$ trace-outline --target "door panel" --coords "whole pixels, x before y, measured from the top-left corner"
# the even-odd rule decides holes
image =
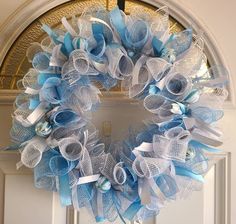
[[[30,170],[23,168],[17,171],[16,168],[16,163],[19,159],[19,155],[14,153],[0,153],[0,224],[28,224],[32,223],[37,224],[66,224],[66,208],[61,207],[60,202],[56,193],[49,192],[41,190],[35,188],[33,182],[33,176]]]

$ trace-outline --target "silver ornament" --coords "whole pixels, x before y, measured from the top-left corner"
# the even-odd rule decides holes
[[[111,188],[111,184],[109,180],[103,176],[99,177],[99,178],[95,184],[95,185],[97,188],[101,193],[105,193],[109,191]]]
[[[196,154],[196,151],[192,148],[188,148],[187,152],[186,153],[186,160],[190,160],[194,158]]]
[[[40,122],[36,125],[35,130],[36,134],[41,137],[48,137],[50,134],[52,130],[52,128],[50,124],[48,124],[50,123],[46,121],[44,122]]]

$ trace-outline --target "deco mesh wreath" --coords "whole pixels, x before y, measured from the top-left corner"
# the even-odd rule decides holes
[[[215,66],[208,69],[201,66],[207,62],[203,50],[203,41],[201,35],[195,36],[190,28],[175,34],[169,33],[168,10],[165,6],[152,15],[147,14],[137,7],[128,15],[116,8],[109,12],[99,7],[90,7],[79,18],[73,17],[71,24],[65,18],[61,19],[65,29],[53,30],[46,25],[41,26],[48,35],[40,44],[34,42],[26,53],[33,67],[18,84],[24,91],[15,100],[16,109],[13,118],[13,125],[10,133],[13,140],[21,150],[21,161],[16,166],[24,165],[34,169],[35,187],[58,192],[63,206],[73,205],[75,209],[87,208],[94,216],[97,222],[106,220],[113,222],[118,216],[125,224],[125,220],[143,221],[156,215],[166,202],[180,198],[201,187],[204,175],[208,169],[206,152],[218,152],[213,148],[221,145],[221,132],[215,127],[215,122],[223,116],[222,105],[228,94],[224,87],[227,80],[227,72],[222,66]],[[100,89],[107,90],[117,85],[121,79],[123,90],[127,91],[130,98],[138,99],[147,111],[152,114],[152,118],[142,129],[130,135],[127,139],[107,147],[99,138],[98,131],[91,121],[89,114],[97,108],[99,104]],[[97,83],[102,87],[99,89]]]

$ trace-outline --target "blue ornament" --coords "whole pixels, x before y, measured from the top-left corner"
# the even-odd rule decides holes
[[[192,148],[188,148],[187,152],[186,153],[186,160],[190,160],[194,158],[196,154],[196,151]]]
[[[48,137],[50,134],[52,130],[52,128],[50,124],[48,124],[50,123],[46,121],[44,122],[40,122],[36,125],[35,130],[36,134],[41,137]]]
[[[99,177],[99,178],[95,184],[95,185],[97,188],[101,193],[105,193],[109,191],[111,188],[111,184],[109,180],[103,176]]]
[[[170,63],[174,63],[176,59],[176,54],[174,49],[169,49],[165,48],[162,53],[162,58],[163,58]]]

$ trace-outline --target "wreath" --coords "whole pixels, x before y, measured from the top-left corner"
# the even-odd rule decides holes
[[[33,66],[18,84],[18,88],[25,90],[16,97],[12,128],[10,134],[15,145],[8,148],[20,148],[21,160],[17,165],[18,169],[23,165],[33,169],[35,187],[59,192],[62,206],[72,205],[76,209],[87,208],[94,216],[97,222],[107,220],[112,222],[119,217],[123,221],[142,221],[157,215],[166,202],[178,199],[195,190],[199,190],[204,180],[203,177],[209,168],[207,154],[219,151],[215,147],[221,145],[221,133],[214,123],[223,116],[222,105],[227,96],[226,85],[228,72],[221,66],[206,67],[207,60],[203,50],[203,35],[194,35],[191,27],[178,33],[170,33],[167,7],[160,8],[152,15],[143,12],[142,8],[134,8],[128,16],[117,7],[109,12],[102,8],[94,6],[85,10],[80,17],[73,16],[70,23],[66,18],[61,18],[65,29],[53,29],[43,24],[42,29],[49,35],[39,43],[32,43],[26,54]],[[138,100],[152,117],[143,126],[141,130],[130,130],[126,139],[106,146],[99,136],[98,130],[91,121],[91,111],[96,111],[100,102],[101,89],[108,91],[121,83],[122,89],[130,98]]]

